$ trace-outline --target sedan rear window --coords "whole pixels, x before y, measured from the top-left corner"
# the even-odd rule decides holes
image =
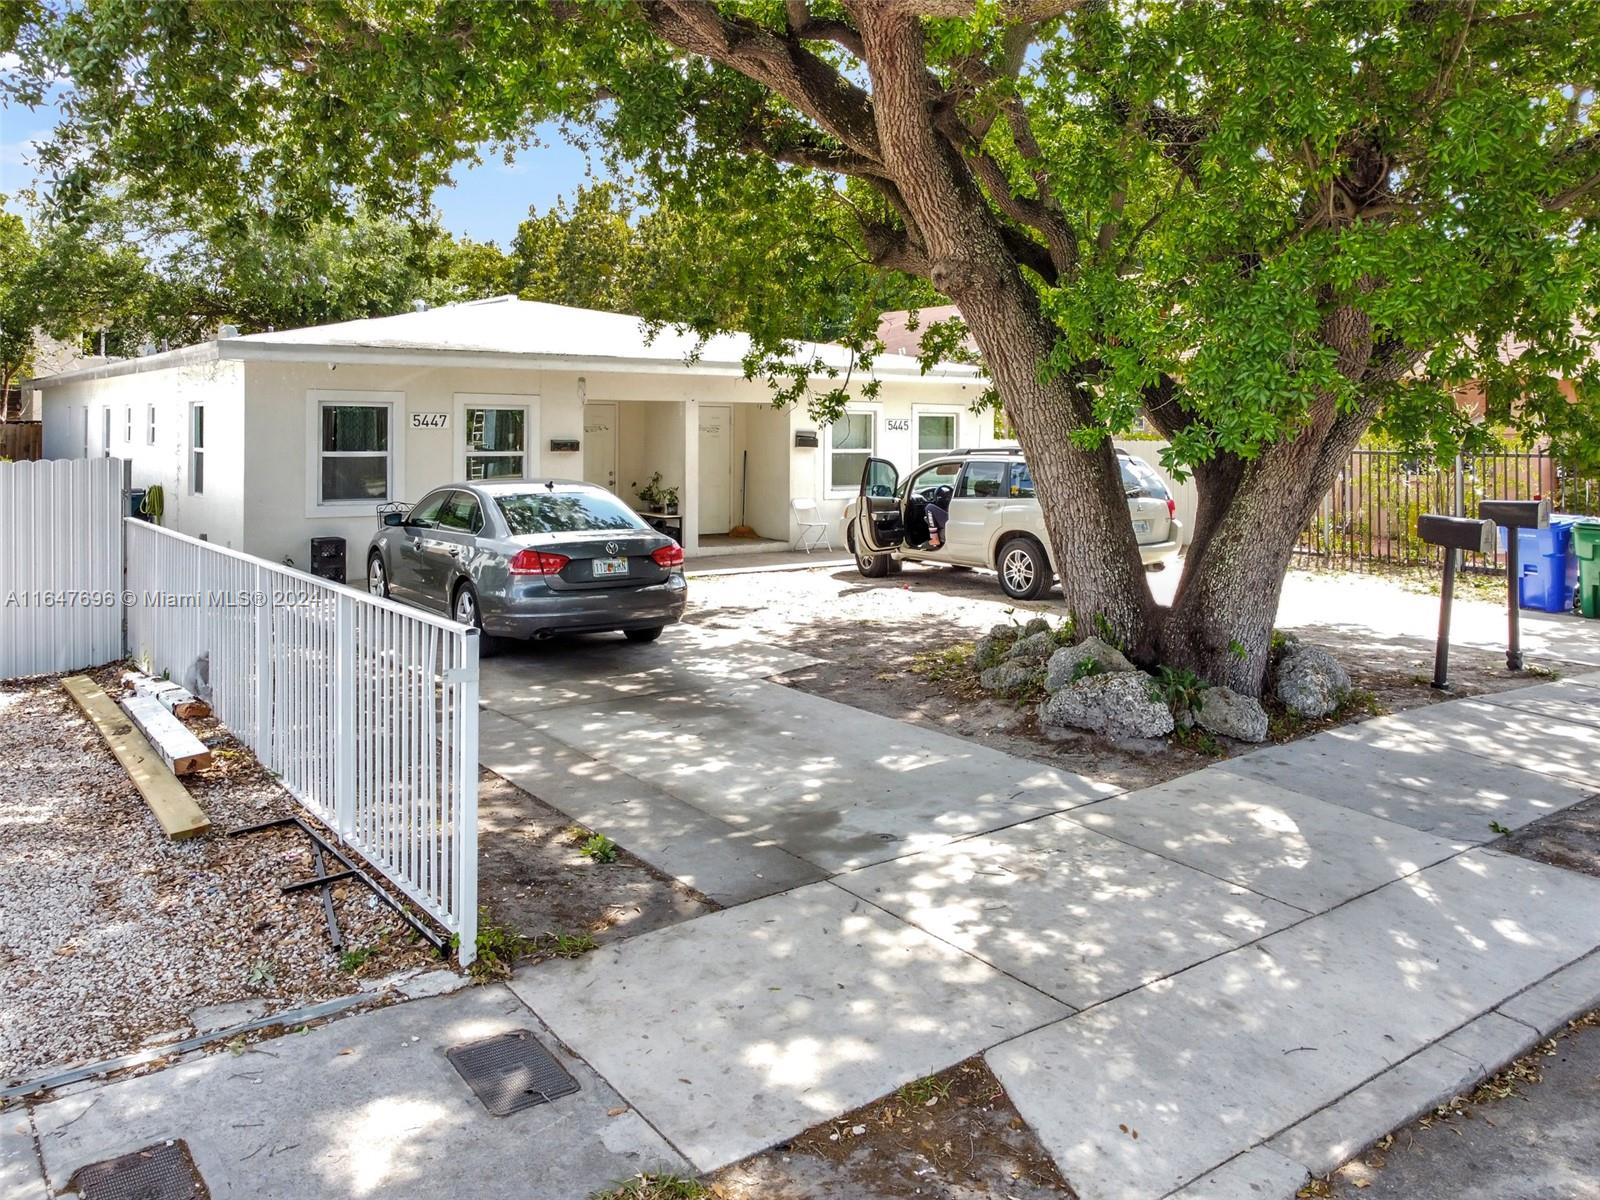
[[[644,529],[649,527],[633,511],[614,497],[590,493],[550,493],[540,492],[496,496],[496,502],[512,536],[548,533]]]

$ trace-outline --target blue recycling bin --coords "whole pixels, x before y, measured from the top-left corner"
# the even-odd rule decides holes
[[[1552,514],[1548,529],[1518,529],[1519,605],[1525,609],[1556,613],[1570,611],[1578,580],[1578,560],[1572,553],[1572,526],[1585,518],[1567,514]],[[1500,548],[1505,549],[1507,530],[1503,528],[1499,531]]]

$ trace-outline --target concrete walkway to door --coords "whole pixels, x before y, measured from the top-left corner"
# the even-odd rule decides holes
[[[980,1051],[1084,1198],[1291,1196],[1304,1179],[1496,1067],[1578,1011],[1600,1004],[1600,882],[1483,848],[1496,833],[1573,803],[1600,785],[1600,675],[1434,706],[1245,756],[1156,788],[1115,796],[1084,779],[785,689],[763,677],[800,664],[790,651],[715,645],[709,632],[686,630],[643,653],[619,643],[559,664],[524,655],[487,668],[484,764],[521,781],[732,907],[722,912],[518,973],[512,989],[701,1171],[732,1162]]]

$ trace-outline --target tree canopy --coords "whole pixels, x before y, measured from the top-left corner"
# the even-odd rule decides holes
[[[11,37],[26,66],[10,86],[23,99],[60,73],[74,84],[50,161],[63,202],[94,195],[106,171],[125,175],[136,194],[296,226],[355,196],[384,212],[417,212],[454,167],[490,144],[523,144],[542,121],[562,120],[592,137],[641,181],[651,206],[723,231],[711,255],[683,239],[668,283],[706,320],[736,315],[771,350],[785,344],[784,311],[815,311],[834,294],[829,276],[844,260],[919,279],[957,304],[1035,471],[1068,608],[1106,621],[1140,658],[1195,666],[1215,681],[1259,689],[1279,582],[1297,531],[1361,434],[1375,423],[1403,443],[1446,455],[1483,437],[1448,394],[1470,378],[1486,381],[1492,423],[1548,436],[1561,454],[1600,460],[1594,331],[1600,298],[1600,124],[1593,101],[1600,41],[1598,0],[1268,0],[1247,4],[1177,0],[894,0],[478,4],[457,0],[296,0],[253,9],[247,22],[228,3],[92,2],[63,10],[24,4]],[[1144,584],[1107,438],[1143,414],[1170,439],[1169,463],[1194,472],[1202,503],[1177,602],[1158,612]],[[1577,382],[1577,404],[1556,387],[1560,377]],[[843,332],[871,348],[860,321]],[[806,254],[821,241],[849,252]]]

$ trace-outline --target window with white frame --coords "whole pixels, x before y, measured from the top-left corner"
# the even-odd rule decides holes
[[[192,403],[190,407],[190,493],[199,495],[204,493],[205,405],[200,403]]]
[[[147,407],[146,420],[146,441],[148,445],[156,445],[157,427],[156,405],[150,403]]]
[[[829,485],[832,490],[856,490],[859,486],[867,460],[872,456],[875,446],[875,415],[869,411],[848,411],[831,425],[830,444]]]
[[[522,407],[466,407],[465,412],[465,473],[468,480],[482,480],[498,478],[524,478],[526,473],[527,431],[527,409]]]
[[[916,416],[916,463],[920,464],[949,453],[956,448],[958,416],[953,413],[920,412]]]
[[[373,502],[390,499],[392,474],[390,429],[391,407],[388,403],[359,403],[323,401],[318,409],[318,501],[322,504]]]
[[[134,441],[134,409],[132,405],[126,405],[124,412],[124,443],[131,446]]]

